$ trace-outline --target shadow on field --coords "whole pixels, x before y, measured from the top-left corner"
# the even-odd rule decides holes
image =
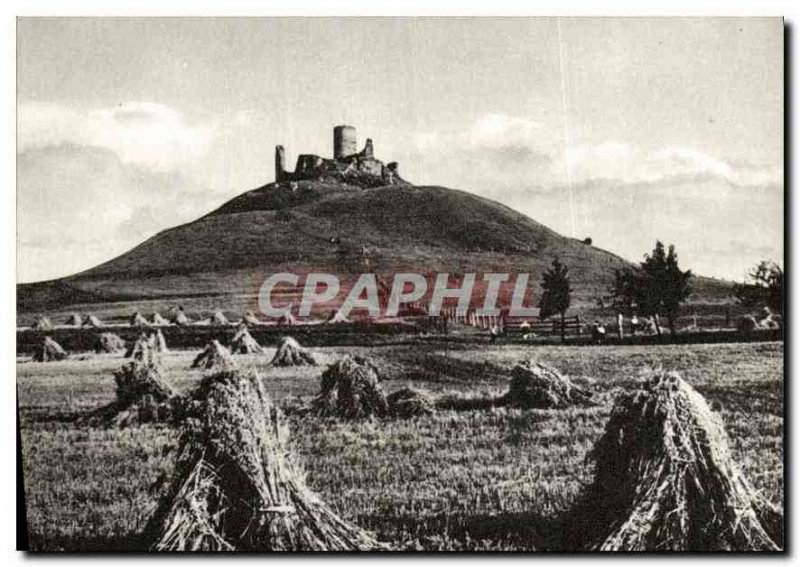
[[[750,413],[755,412],[767,414],[783,419],[784,413],[783,397],[781,391],[771,383],[760,383],[756,384],[749,384],[739,390],[731,390],[729,386],[698,386],[698,391],[714,404],[722,406],[714,409],[723,409],[730,412]]]
[[[22,422],[28,424],[32,423],[43,424],[56,423],[73,424],[83,415],[89,413],[90,409],[82,410],[65,410],[48,407],[44,408],[34,407],[31,407],[20,410],[20,418]]]
[[[507,400],[505,396],[462,398],[449,396],[445,396],[436,400],[435,405],[437,409],[444,410],[464,411],[481,410],[486,410],[507,405]]]
[[[475,361],[465,360],[440,354],[425,353],[402,361],[407,369],[405,378],[411,380],[423,380],[433,382],[464,382],[471,383],[477,381],[489,381],[506,382],[510,377],[510,370],[504,367],[489,361]]]
[[[380,540],[388,543],[397,551],[430,551],[443,550],[466,551],[563,551],[564,522],[559,518],[549,518],[527,513],[463,516],[440,515],[431,517],[399,516],[388,520],[383,516],[362,516],[356,521],[359,525],[378,534]],[[55,536],[32,532],[30,536],[30,551],[76,551],[89,553],[99,551],[146,551],[148,547],[141,533],[103,537],[72,536],[64,534]]]
[[[396,541],[400,551],[431,550],[481,550],[549,551],[563,551],[563,540],[564,524],[562,518],[550,518],[528,513],[509,513],[503,514],[464,516],[442,515],[426,517],[405,516],[395,517],[389,522],[378,516],[367,516],[359,518],[359,524],[377,532],[384,541]]]

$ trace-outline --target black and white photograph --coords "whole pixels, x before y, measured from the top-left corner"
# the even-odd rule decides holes
[[[789,226],[785,183],[787,23],[779,16],[710,17],[534,16],[498,17],[36,16],[16,18],[15,248],[16,324],[16,395],[17,550],[32,552],[331,552],[385,554],[476,552],[604,556],[605,552],[785,554],[788,548],[785,268]]]

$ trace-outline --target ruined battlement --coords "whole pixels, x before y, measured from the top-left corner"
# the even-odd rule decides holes
[[[325,158],[312,154],[299,154],[294,171],[288,171],[286,167],[285,148],[281,145],[276,146],[275,155],[275,183],[314,179],[331,180],[364,186],[397,185],[407,183],[399,177],[397,162],[384,163],[374,157],[374,149],[372,140],[368,138],[363,149],[358,151],[356,128],[346,125],[339,125],[333,129],[333,158]]]

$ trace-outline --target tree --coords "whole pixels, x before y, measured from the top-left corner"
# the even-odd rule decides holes
[[[638,270],[616,271],[612,291],[616,306],[624,312],[633,311],[645,317],[666,317],[671,332],[675,334],[675,322],[680,306],[691,294],[690,282],[692,275],[691,270],[681,271],[678,265],[678,257],[672,244],[666,252],[663,243],[658,241],[650,255],[646,255]],[[661,326],[656,325],[659,335]]]
[[[735,285],[733,292],[739,302],[748,307],[756,307],[765,305],[775,312],[782,314],[783,309],[783,271],[776,263],[765,260],[761,262],[747,274],[751,281]]]
[[[565,314],[570,305],[571,297],[571,287],[568,272],[568,268],[562,264],[557,257],[553,259],[552,267],[543,274],[543,280],[542,284],[543,292],[540,302],[540,317],[544,319],[556,314],[561,314],[561,338],[563,343],[565,336],[565,326],[564,324]]]

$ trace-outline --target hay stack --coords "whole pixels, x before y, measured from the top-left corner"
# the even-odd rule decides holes
[[[48,336],[46,336],[41,344],[34,353],[33,360],[39,362],[46,362],[63,360],[67,358],[68,354],[55,340]]]
[[[770,315],[770,316],[759,321],[759,326],[764,329],[778,329],[781,327],[781,323],[780,316],[776,315]]]
[[[286,325],[290,326],[296,324],[296,320],[294,316],[289,312],[282,316],[278,320],[278,325]]]
[[[255,316],[252,311],[248,311],[244,314],[242,322],[248,325],[258,325],[262,324],[260,320]]]
[[[97,328],[101,328],[105,326],[103,322],[99,320],[99,318],[92,314],[88,314],[85,319],[83,323],[83,327]]]
[[[199,368],[207,370],[228,371],[234,369],[236,365],[229,350],[222,345],[216,340],[212,340],[198,356],[193,361],[191,368]]]
[[[51,322],[47,317],[43,316],[39,316],[33,324],[31,329],[43,331],[48,331],[53,329],[53,326]]]
[[[227,326],[231,324],[230,322],[221,311],[217,310],[213,314],[210,319],[210,324],[214,325],[223,326]]]
[[[311,365],[316,365],[316,361],[312,354],[291,336],[282,337],[275,355],[271,361],[271,365],[279,367]]]
[[[167,326],[170,324],[168,320],[163,317],[160,313],[157,312],[152,315],[151,320],[151,324],[154,326]]]
[[[261,354],[265,351],[250,334],[246,325],[241,324],[237,329],[237,331],[231,342],[231,352],[235,354]]]
[[[356,419],[375,415],[381,417],[386,415],[388,410],[387,401],[379,383],[379,378],[376,367],[366,359],[358,356],[346,356],[327,368],[321,379],[321,391],[312,403],[312,411],[323,417],[339,417],[347,419]]]
[[[748,315],[741,318],[740,319],[737,324],[737,330],[744,332],[749,332],[754,330],[760,328],[760,325],[752,315]]]
[[[165,353],[169,352],[166,341],[162,332],[159,328],[151,334],[150,339],[151,345],[153,349],[157,352],[161,353]]]
[[[671,551],[776,550],[781,544],[782,537],[778,513],[759,498],[733,462],[721,420],[709,407],[703,397],[676,374],[658,373],[644,390],[625,394],[617,399],[604,433],[589,455],[596,464],[595,479],[567,520],[569,548],[617,551]]]
[[[140,360],[146,356],[145,353],[149,346],[148,341],[148,336],[143,332],[135,341],[130,344],[126,350],[125,355],[126,358],[132,358]]]
[[[350,321],[341,311],[337,311],[332,313],[330,317],[328,318],[327,323],[333,324],[342,323],[349,323]]]
[[[138,310],[130,317],[130,327],[143,327],[150,326],[148,322],[142,314]]]
[[[776,329],[780,328],[781,324],[780,315],[774,314],[767,305],[762,310],[761,314],[762,316],[757,323],[758,327],[764,329]]]
[[[95,341],[94,349],[96,353],[117,353],[125,351],[125,342],[119,335],[112,333],[102,333],[96,336]]]
[[[398,418],[410,418],[434,414],[435,406],[431,398],[427,393],[417,390],[409,388],[404,388],[391,393],[387,396],[388,414],[393,417]]]
[[[192,324],[192,322],[186,315],[182,309],[178,309],[175,314],[172,320],[173,323],[179,326],[187,326]]]
[[[643,331],[646,335],[658,335],[658,327],[656,321],[652,318],[647,318],[643,319],[641,324]]]
[[[273,406],[257,375],[239,372],[224,372],[204,378],[196,390],[181,432],[176,465],[169,488],[145,528],[145,536],[151,543],[151,549],[159,551],[366,551],[384,549],[368,533],[342,520],[306,486],[297,465],[288,457],[287,430],[280,411]]]
[[[158,352],[154,347],[154,342],[151,337],[144,333],[142,333],[137,340],[130,344],[125,353],[125,358],[133,358],[134,360],[149,363],[156,363],[158,360]]]
[[[569,378],[562,375],[550,366],[532,360],[522,362],[516,365],[512,372],[512,377],[509,390],[504,397],[505,402],[512,407],[544,409],[562,409],[573,406],[591,405],[591,393],[576,386]]]
[[[83,322],[81,317],[78,313],[74,313],[66,320],[65,325],[69,326],[80,327]]]
[[[144,360],[136,360],[126,363],[114,375],[116,386],[116,400],[79,420],[79,424],[109,427],[125,427],[138,424],[170,421],[179,415],[183,406],[181,398],[163,377],[157,359],[146,356]]]
[[[142,333],[138,339],[129,346],[125,354],[126,358],[132,358],[136,360],[149,360],[153,358],[157,358],[157,354],[169,352],[163,335],[159,329],[149,334]]]

